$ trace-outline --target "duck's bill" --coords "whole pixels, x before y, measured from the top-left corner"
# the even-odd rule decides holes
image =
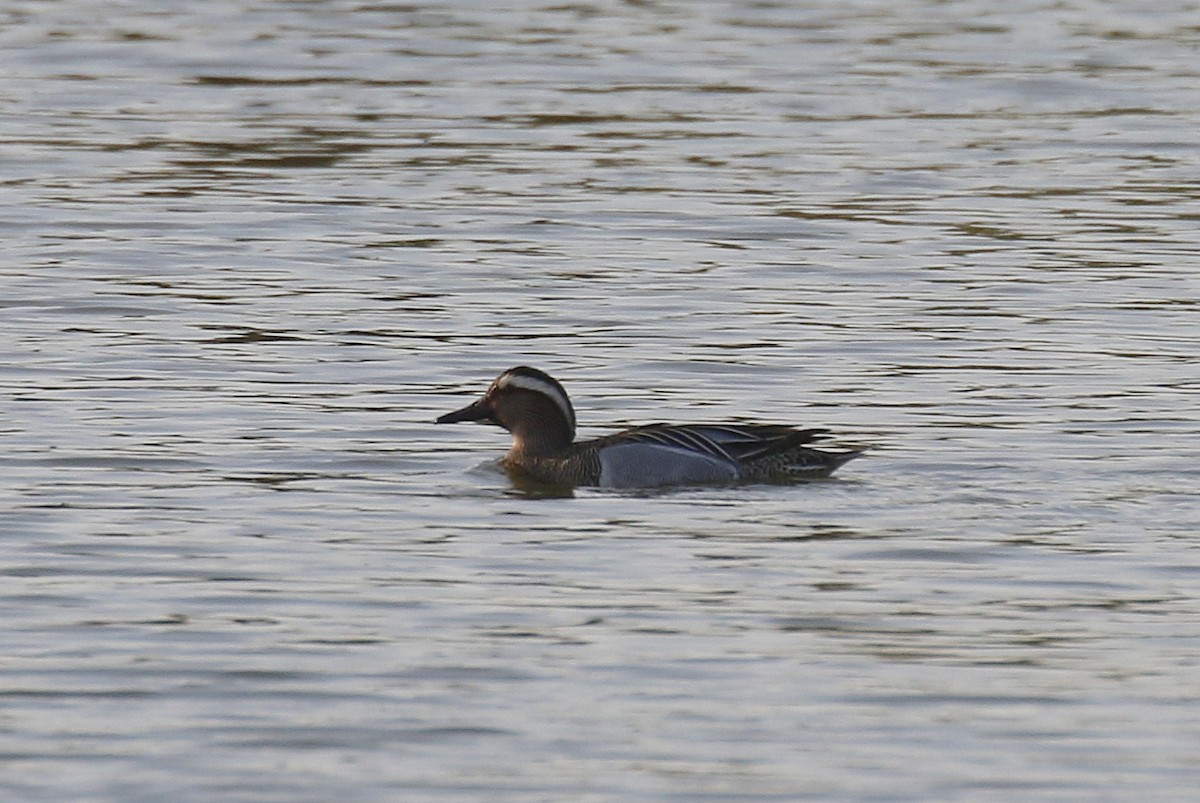
[[[442,424],[484,420],[490,418],[492,414],[492,409],[485,399],[480,400],[457,411],[443,415],[436,419],[435,423]]]

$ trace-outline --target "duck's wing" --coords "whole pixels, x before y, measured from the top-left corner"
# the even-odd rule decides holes
[[[824,429],[797,429],[783,425],[751,425],[717,424],[675,425],[655,424],[623,431],[612,437],[612,443],[643,443],[705,456],[711,459],[728,462],[736,466],[778,454],[822,438],[829,432]]]
[[[735,482],[744,478],[746,465],[794,450],[824,434],[825,430],[798,430],[785,426],[761,425],[672,425],[656,424],[632,429],[591,442],[579,444],[584,450],[596,454],[600,465],[600,485],[611,487],[644,487]]]

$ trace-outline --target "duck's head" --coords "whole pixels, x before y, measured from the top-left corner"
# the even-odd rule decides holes
[[[576,423],[574,410],[564,389],[557,381],[542,371],[523,365],[506,371],[496,378],[481,399],[457,411],[436,418],[438,424],[472,421],[484,421],[497,424],[514,435],[513,452],[533,456],[550,455],[567,448],[574,440]]]

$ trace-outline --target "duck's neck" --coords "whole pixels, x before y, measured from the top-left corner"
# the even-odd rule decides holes
[[[514,440],[507,459],[517,461],[523,458],[537,458],[553,456],[564,452],[573,444],[574,434],[565,422],[552,426],[547,426],[544,421],[541,425],[512,431]]]

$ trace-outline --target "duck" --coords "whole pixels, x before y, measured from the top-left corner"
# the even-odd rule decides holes
[[[515,480],[564,486],[629,489],[787,481],[826,477],[842,465],[862,454],[862,450],[824,451],[809,446],[829,433],[827,429],[799,429],[785,424],[653,424],[638,426],[594,439],[576,441],[576,415],[569,397],[562,385],[543,370],[520,365],[499,374],[479,400],[436,419],[435,423],[483,422],[497,425],[511,433],[514,443],[498,464]]]

